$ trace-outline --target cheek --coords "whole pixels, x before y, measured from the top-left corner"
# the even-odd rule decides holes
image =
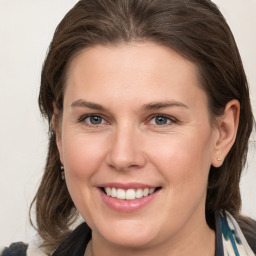
[[[100,166],[104,157],[104,146],[105,144],[104,139],[99,136],[85,136],[82,134],[75,134],[72,132],[68,132],[65,134],[63,134],[62,142],[63,148],[63,155],[65,168],[68,175],[74,178],[82,179],[82,180],[87,178],[100,168]]]
[[[204,213],[205,202],[207,190],[208,177],[210,166],[210,135],[206,135],[205,137],[195,134],[192,136],[178,136],[176,135],[164,142],[155,145],[152,155],[153,163],[161,174],[165,183],[163,184],[166,189],[164,189],[166,206],[165,216],[167,229],[171,227],[176,230],[183,225],[185,221],[195,214],[196,209],[199,209],[199,212]],[[175,222],[172,222],[170,216],[174,216]]]
[[[94,188],[95,183],[94,182],[97,175],[104,161],[104,157],[105,153],[104,149],[106,148],[106,139],[99,136],[85,136],[84,134],[71,130],[66,129],[63,133],[62,138],[62,152],[64,161],[65,171],[65,177],[67,186],[71,197],[74,203],[79,211],[86,220],[90,220],[92,217],[90,214],[90,209],[95,207],[95,201],[94,203],[92,192]]]
[[[208,131],[196,132],[191,136],[179,134],[174,135],[162,141],[159,140],[154,142],[154,146],[152,152],[152,160],[167,181],[171,189],[176,189],[181,191],[181,193],[196,191],[200,186],[204,191],[207,185],[208,175],[211,163],[211,133]]]

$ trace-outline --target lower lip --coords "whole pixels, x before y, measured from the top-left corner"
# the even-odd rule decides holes
[[[107,206],[114,210],[121,212],[132,212],[140,209],[149,204],[156,196],[156,194],[160,191],[158,190],[152,194],[138,199],[130,200],[123,200],[111,197],[107,195],[100,189],[99,190],[100,192],[103,199],[103,200]]]

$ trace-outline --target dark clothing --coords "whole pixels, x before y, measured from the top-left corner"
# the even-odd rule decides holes
[[[9,246],[11,247],[6,248],[1,255],[2,256],[26,256],[26,253],[28,245],[25,244],[21,242],[17,242],[19,243],[14,243]]]

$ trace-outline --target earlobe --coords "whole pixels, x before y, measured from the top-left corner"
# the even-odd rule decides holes
[[[230,100],[226,105],[223,115],[217,117],[217,130],[216,137],[214,143],[214,151],[212,157],[212,165],[216,167],[220,167],[224,161],[225,158],[228,153],[233,145],[235,141],[239,123],[240,108],[240,104],[238,100]]]

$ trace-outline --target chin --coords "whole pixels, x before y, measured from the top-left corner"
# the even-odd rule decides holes
[[[108,242],[114,244],[118,246],[134,249],[137,249],[146,247],[150,245],[154,239],[153,237],[149,236],[149,234],[144,235],[138,234],[128,234],[124,232],[121,235],[120,233],[115,235],[113,233],[112,235],[107,237]]]
[[[155,243],[157,237],[156,233],[154,229],[149,229],[148,226],[143,225],[139,224],[134,224],[132,225],[129,223],[126,225],[123,223],[120,228],[120,225],[116,225],[116,228],[114,225],[103,230],[98,230],[98,231],[103,238],[105,240],[109,243],[114,244],[117,246],[125,247],[130,248],[141,248],[149,246],[154,240]],[[111,232],[108,231],[111,230]]]

